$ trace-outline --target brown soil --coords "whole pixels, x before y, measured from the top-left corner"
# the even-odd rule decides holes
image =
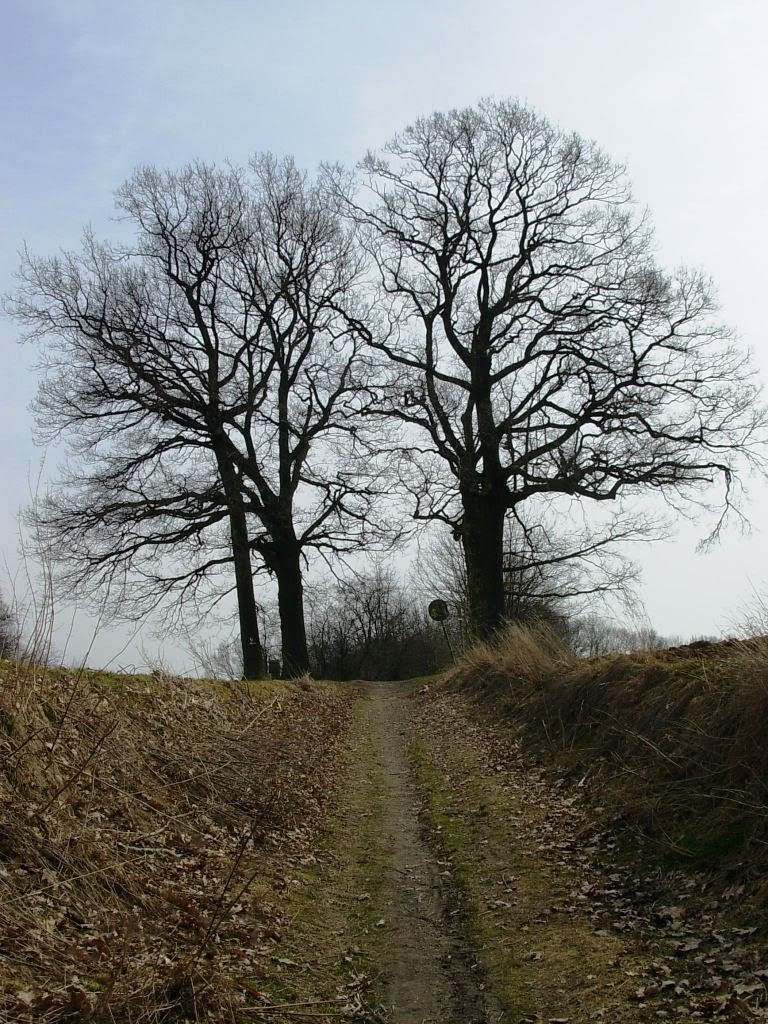
[[[363,719],[370,732],[374,755],[381,775],[383,808],[380,840],[389,864],[389,883],[383,897],[384,924],[390,923],[389,942],[383,954],[384,998],[394,1024],[471,1024],[501,1019],[501,1012],[484,988],[476,963],[462,934],[461,915],[445,884],[447,872],[425,831],[423,800],[410,755],[412,715],[406,689],[398,683],[370,683],[365,686],[367,698]]]
[[[548,764],[539,764],[521,748],[516,735],[487,720],[477,721],[473,707],[459,695],[438,687],[421,697],[414,712],[419,778],[468,913],[467,932],[489,981],[505,1005],[504,1023],[606,1021],[631,1024],[662,1019],[751,1021],[768,1019],[768,970],[764,942],[757,941],[755,923],[744,912],[734,915],[745,889],[733,884],[728,888],[703,873],[664,868],[649,849],[632,851],[633,833],[601,829],[586,798],[590,783],[585,776],[580,787],[571,785]]]
[[[564,905],[578,881],[572,869],[541,854],[546,842],[556,840],[547,794],[539,779],[516,775],[509,764],[499,771],[486,749],[487,736],[459,716],[455,695],[446,702],[420,699],[407,684],[365,683],[365,700],[359,726],[368,732],[375,759],[371,767],[381,778],[379,835],[385,878],[374,909],[389,940],[376,951],[382,973],[382,997],[393,1024],[517,1024],[522,1021],[580,1021],[610,1019],[623,1024],[650,1019],[629,1002],[640,970],[625,942]]]
[[[717,913],[696,910],[704,878],[670,875],[665,883],[615,862],[613,835],[598,835],[582,800],[523,754],[512,736],[473,719],[469,705],[454,691],[398,683],[364,683],[357,719],[357,748],[368,752],[352,761],[346,783],[337,793],[341,813],[347,817],[347,844],[359,829],[365,837],[356,857],[364,866],[368,921],[360,944],[366,946],[385,1020],[395,1024],[585,1024],[589,1021],[634,1024],[662,1019],[743,1021],[766,1018],[764,972],[760,946],[747,943],[752,930]]]

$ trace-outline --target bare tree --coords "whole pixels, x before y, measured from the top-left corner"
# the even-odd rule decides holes
[[[242,663],[242,652],[236,639],[232,640],[222,640],[216,643],[197,640],[193,641],[190,650],[197,670],[206,678],[213,679],[236,680],[241,679],[243,674]]]
[[[35,338],[47,339],[37,411],[44,436],[67,435],[73,464],[48,499],[47,524],[60,538],[58,550],[67,583],[84,588],[119,583],[120,600],[142,604],[164,594],[194,595],[219,575],[234,570],[245,674],[253,678],[264,670],[252,573],[260,568],[275,574],[278,586],[285,675],[307,669],[301,562],[310,549],[326,553],[351,550],[369,538],[374,497],[359,417],[368,395],[357,324],[361,315],[355,295],[360,267],[353,237],[342,225],[336,209],[290,160],[256,157],[247,172],[195,164],[176,174],[142,168],[118,192],[118,206],[137,230],[134,245],[101,245],[88,233],[81,252],[50,259],[24,258],[22,288],[10,306]]]
[[[591,603],[608,596],[626,602],[636,597],[634,588],[639,576],[639,568],[627,555],[627,545],[660,537],[661,530],[642,516],[619,512],[600,525],[578,524],[578,506],[571,508],[566,527],[562,516],[539,508],[532,526],[521,519],[520,506],[507,515],[504,535],[503,568],[506,620],[521,621],[535,617],[541,609],[559,610],[568,605],[572,613],[585,598]]]
[[[311,604],[309,636],[312,668],[316,677],[346,680],[351,678],[400,679],[432,673],[447,663],[449,655],[441,634],[429,620],[391,570],[377,563],[371,571],[336,581],[334,586],[319,593]]]
[[[612,653],[629,653],[640,651],[661,650],[684,643],[683,637],[660,635],[647,621],[643,623],[642,616],[637,617],[635,622],[618,622],[596,614],[575,617],[569,621],[568,641],[575,654],[585,657],[594,657]]]
[[[661,492],[670,502],[687,501],[719,481],[717,531],[734,503],[739,472],[755,460],[767,425],[749,359],[729,342],[728,333],[716,320],[711,285],[701,273],[685,270],[668,275],[656,263],[649,219],[634,204],[625,171],[591,142],[562,132],[519,103],[484,101],[479,107],[422,118],[393,139],[382,155],[369,154],[363,164],[364,194],[349,204],[350,215],[364,228],[381,283],[380,320],[370,331],[370,344],[390,360],[392,372],[381,408],[406,426],[400,464],[419,519],[447,522],[463,543],[474,628],[481,636],[493,632],[504,618],[504,524],[506,515],[538,495],[561,494],[602,502],[648,489]]]

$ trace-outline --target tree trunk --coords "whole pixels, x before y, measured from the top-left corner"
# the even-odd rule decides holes
[[[275,542],[274,570],[277,578],[279,612],[281,627],[282,649],[282,678],[293,678],[307,672],[309,668],[304,612],[302,575],[300,564],[300,551],[297,544]]]
[[[470,636],[474,639],[490,639],[504,624],[503,540],[506,505],[493,497],[476,493],[462,493],[463,517],[461,536],[466,565]]]
[[[230,510],[230,526],[236,585],[240,633],[243,656],[243,677],[248,680],[263,678],[265,674],[264,655],[258,628],[258,611],[255,598],[246,520],[242,509]]]
[[[235,577],[241,643],[243,658],[243,676],[247,681],[265,677],[265,660],[258,627],[258,611],[254,592],[249,540],[246,516],[235,473],[227,458],[216,453],[219,470],[227,502]]]

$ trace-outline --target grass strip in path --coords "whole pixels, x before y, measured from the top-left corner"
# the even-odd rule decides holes
[[[384,1019],[379,1004],[381,981],[378,964],[386,935],[377,924],[381,917],[387,862],[380,843],[383,797],[380,775],[367,724],[366,703],[358,694],[350,736],[340,756],[336,787],[326,822],[312,855],[296,866],[288,895],[288,926],[280,948],[281,970],[277,975],[271,965],[265,965],[265,990],[288,1011],[288,1003],[324,999],[329,1002],[301,1008],[318,1020],[379,1021]]]
[[[367,724],[375,753],[383,796],[380,841],[386,859],[381,924],[387,940],[380,952],[385,978],[384,996],[395,1024],[477,1024],[499,1020],[500,1008],[484,988],[462,931],[450,911],[450,895],[445,879],[445,868],[425,833],[422,797],[409,752],[413,714],[412,685],[397,683],[368,683]]]
[[[498,764],[480,729],[460,712],[461,700],[455,695],[440,695],[423,699],[413,749],[419,779],[428,800],[430,821],[450,863],[454,882],[463,895],[468,940],[479,950],[480,962],[506,1011],[503,1019],[511,1023],[608,1021],[619,1024],[659,1019],[635,997],[642,957],[623,936],[598,927],[574,904],[573,895],[579,888],[578,869],[557,857],[557,835],[568,828],[569,804],[554,802],[541,778],[508,762]]]
[[[498,1024],[501,1010],[483,989],[482,978],[456,918],[452,914],[444,867],[425,833],[423,801],[410,757],[413,687],[399,683],[361,683],[352,736],[334,802],[334,812],[315,866],[302,874],[304,884],[292,896],[293,915],[286,939],[290,957],[335,980],[336,990],[354,994],[347,1006],[314,1010],[327,1019],[352,1013],[355,1020],[373,1020],[404,1024]],[[293,997],[298,999],[300,988],[294,984]],[[330,997],[333,988],[326,986],[323,994]]]

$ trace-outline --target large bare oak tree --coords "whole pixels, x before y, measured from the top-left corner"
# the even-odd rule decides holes
[[[362,357],[356,292],[360,266],[352,235],[334,207],[290,160],[255,157],[248,172],[196,164],[176,174],[142,168],[118,192],[118,205],[137,231],[133,244],[103,245],[87,234],[82,251],[50,259],[24,258],[22,287],[12,306],[34,336],[45,339],[38,416],[43,432],[68,438],[74,461],[42,512],[55,536],[66,580],[83,588],[120,583],[121,598],[141,603],[168,592],[194,593],[213,575],[233,569],[246,677],[264,671],[252,574],[261,567],[277,577],[284,674],[304,672],[308,666],[303,606],[302,559],[311,548],[326,553],[350,550],[368,539],[374,498],[359,413],[368,400],[367,373]]]
[[[504,613],[503,535],[505,515],[535,496],[557,493],[602,502],[640,490],[658,490],[674,501],[718,483],[721,515],[733,505],[739,469],[756,456],[766,423],[749,361],[718,322],[710,284],[701,273],[685,270],[670,275],[658,267],[649,219],[634,203],[624,169],[609,159],[594,143],[558,130],[535,112],[515,102],[485,101],[479,107],[422,118],[393,139],[382,154],[369,154],[362,166],[363,187],[347,208],[366,232],[367,247],[379,270],[381,319],[370,330],[370,344],[389,359],[392,369],[382,408],[406,425],[400,463],[419,518],[445,521],[463,544],[475,633],[485,636],[500,627]]]

